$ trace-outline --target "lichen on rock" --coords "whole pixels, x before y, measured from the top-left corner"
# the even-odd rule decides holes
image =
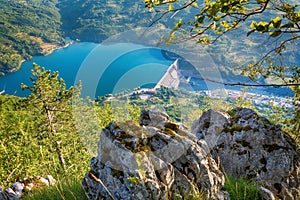
[[[223,174],[212,157],[205,141],[199,142],[197,138],[189,132],[182,125],[170,122],[170,117],[162,111],[146,109],[141,112],[140,125],[129,123],[125,124],[112,122],[108,127],[102,130],[98,144],[98,156],[92,159],[90,173],[86,175],[83,181],[83,186],[90,199],[166,199],[176,196],[176,198],[182,199],[192,191],[202,191],[207,198],[216,199],[227,199],[228,195],[223,189],[225,179]]]
[[[220,160],[219,163],[223,168],[226,174],[230,174],[237,178],[242,177],[255,180],[259,184],[273,193],[278,197],[284,199],[296,200],[300,199],[300,154],[299,147],[293,139],[287,134],[282,131],[280,126],[273,124],[265,118],[260,116],[251,109],[243,108],[237,108],[232,111],[230,117],[224,115],[224,113],[210,110],[203,114],[202,117],[194,122],[194,133],[203,133],[204,137],[208,144],[211,144],[212,151],[216,160]],[[203,126],[209,119],[214,120],[213,124],[206,127]],[[221,130],[213,128],[216,124],[220,124]],[[221,122],[216,122],[217,118]]]

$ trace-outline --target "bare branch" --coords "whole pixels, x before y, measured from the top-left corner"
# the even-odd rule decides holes
[[[156,19],[148,25],[148,28],[152,26],[157,22],[163,18],[166,14],[170,13],[174,13],[187,8],[192,5],[192,4],[196,2],[196,0],[192,0],[191,2],[179,8],[168,11],[166,10],[161,12],[163,13]],[[164,3],[161,4],[167,4],[168,2]]]
[[[277,47],[273,49],[268,52],[257,62],[256,63],[254,66],[258,66],[261,62],[262,64],[262,61],[266,60],[267,57],[271,54],[277,51],[278,51],[284,47],[284,45],[292,41],[300,38],[300,36],[295,36],[297,37],[293,37],[288,39],[284,41]]]
[[[221,84],[227,86],[241,86],[258,87],[285,87],[296,86],[300,86],[300,83],[295,83],[279,84],[259,84],[243,83],[239,83],[241,82],[235,83],[228,83],[224,82],[211,79],[207,78],[203,78],[204,82],[205,81]]]

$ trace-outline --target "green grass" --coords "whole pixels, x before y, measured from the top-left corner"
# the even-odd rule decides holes
[[[233,177],[230,175],[226,175],[225,188],[228,193],[231,200],[256,200],[260,199],[259,196],[258,192],[259,188],[259,185],[255,184],[255,182],[244,178],[240,178],[237,180]]]
[[[49,187],[45,187],[41,189],[34,191],[25,195],[22,199],[27,200],[88,200],[87,196],[81,187],[81,179],[73,179],[70,178],[66,179],[62,179],[58,180],[54,186]],[[260,200],[258,192],[259,186],[254,183],[254,182],[247,179],[241,178],[237,180],[228,174],[226,177],[225,188],[228,193],[231,200]],[[206,200],[205,196],[203,191],[192,191],[184,197],[185,199],[192,200]],[[176,195],[169,198],[173,200],[179,199]]]
[[[188,200],[207,200],[207,199],[203,190],[197,191],[193,189],[189,192],[189,193],[184,195],[183,199]],[[182,191],[178,193],[176,192],[175,191],[172,195],[171,193],[171,197],[167,198],[167,200],[181,200],[182,198]]]
[[[191,192],[184,197],[184,199],[189,200],[206,200],[207,198],[206,199],[205,194],[202,190],[198,191],[192,190]]]
[[[81,180],[79,179],[60,179],[62,180],[58,180],[54,186],[47,187],[43,187],[43,188],[24,195],[25,196],[21,199],[28,200],[88,200],[87,196],[86,195],[81,186]]]

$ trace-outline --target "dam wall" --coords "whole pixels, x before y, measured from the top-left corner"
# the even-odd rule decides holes
[[[169,68],[168,68],[166,72],[163,76],[155,86],[154,89],[157,89],[161,87],[161,86],[171,88],[177,89],[179,85],[180,81],[178,67],[178,59],[176,59],[173,64],[171,64]]]

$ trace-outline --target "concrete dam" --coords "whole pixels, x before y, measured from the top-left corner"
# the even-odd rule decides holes
[[[161,87],[161,86],[171,88],[177,89],[179,85],[180,81],[179,73],[178,68],[178,59],[176,59],[173,64],[171,64],[169,68],[168,68],[166,72],[163,76],[155,86],[154,89],[157,89]]]

